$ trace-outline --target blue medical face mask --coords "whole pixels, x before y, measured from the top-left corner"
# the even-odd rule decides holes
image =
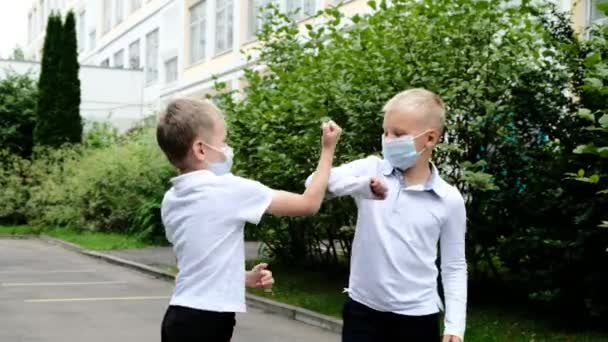
[[[428,130],[416,136],[409,135],[402,137],[388,140],[383,135],[382,140],[382,152],[384,159],[388,161],[394,168],[404,171],[412,167],[426,148],[419,152],[416,151],[415,142],[416,139],[428,132]]]
[[[224,175],[230,173],[233,162],[233,152],[232,148],[226,145],[225,147],[221,148],[216,147],[206,143],[202,143],[210,148],[219,152],[223,154],[224,160],[220,162],[208,162],[207,169],[213,173],[218,176]]]

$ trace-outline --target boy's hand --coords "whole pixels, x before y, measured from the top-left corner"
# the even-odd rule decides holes
[[[334,148],[336,146],[342,131],[341,127],[336,124],[336,123],[332,121],[327,122],[322,124],[321,129],[322,127],[322,142],[323,148]]]
[[[377,177],[371,177],[370,180],[370,187],[373,194],[376,198],[382,200],[386,199],[388,191],[388,189],[382,180],[381,180]]]
[[[459,337],[451,335],[444,335],[443,338],[442,342],[462,342],[462,341]]]
[[[274,279],[271,271],[267,270],[268,264],[262,263],[255,266],[252,270],[247,272],[246,277],[246,286],[252,288],[257,288],[270,289],[274,283]]]

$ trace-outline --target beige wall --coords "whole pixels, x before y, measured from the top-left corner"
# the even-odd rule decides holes
[[[588,0],[576,0],[573,5],[572,12],[572,20],[574,29],[579,33],[583,33],[587,25],[587,20],[589,11],[589,7]]]

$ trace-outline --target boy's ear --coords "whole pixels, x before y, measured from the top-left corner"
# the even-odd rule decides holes
[[[198,140],[194,142],[191,148],[194,156],[197,160],[201,161],[205,160],[205,154],[202,141],[198,141]]]
[[[437,129],[432,129],[429,132],[428,136],[427,134],[427,143],[429,143],[433,146],[437,145],[439,142],[441,138],[441,135]]]

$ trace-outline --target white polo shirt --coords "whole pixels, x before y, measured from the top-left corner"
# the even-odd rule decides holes
[[[258,224],[272,201],[273,191],[260,183],[231,175],[217,176],[206,169],[179,176],[171,180],[173,187],[165,194],[162,204],[161,213],[167,239],[173,245],[179,271],[170,304],[203,310],[221,312],[245,312],[245,278],[244,227],[246,223]]]
[[[353,196],[358,208],[357,222],[352,250],[351,267],[348,292],[352,299],[378,311],[416,316],[433,314],[443,309],[438,292],[436,259],[438,255],[438,242],[441,247],[441,271],[446,303],[445,334],[463,337],[465,329],[467,290],[467,266],[465,258],[465,242],[466,216],[464,200],[458,190],[441,179],[436,168],[432,165],[432,175],[425,185],[407,186],[401,173],[393,169],[389,163],[375,156],[371,156],[332,169],[328,189],[328,196]],[[384,200],[375,200],[369,185],[371,176],[377,176],[384,181],[388,189],[388,197]]]

